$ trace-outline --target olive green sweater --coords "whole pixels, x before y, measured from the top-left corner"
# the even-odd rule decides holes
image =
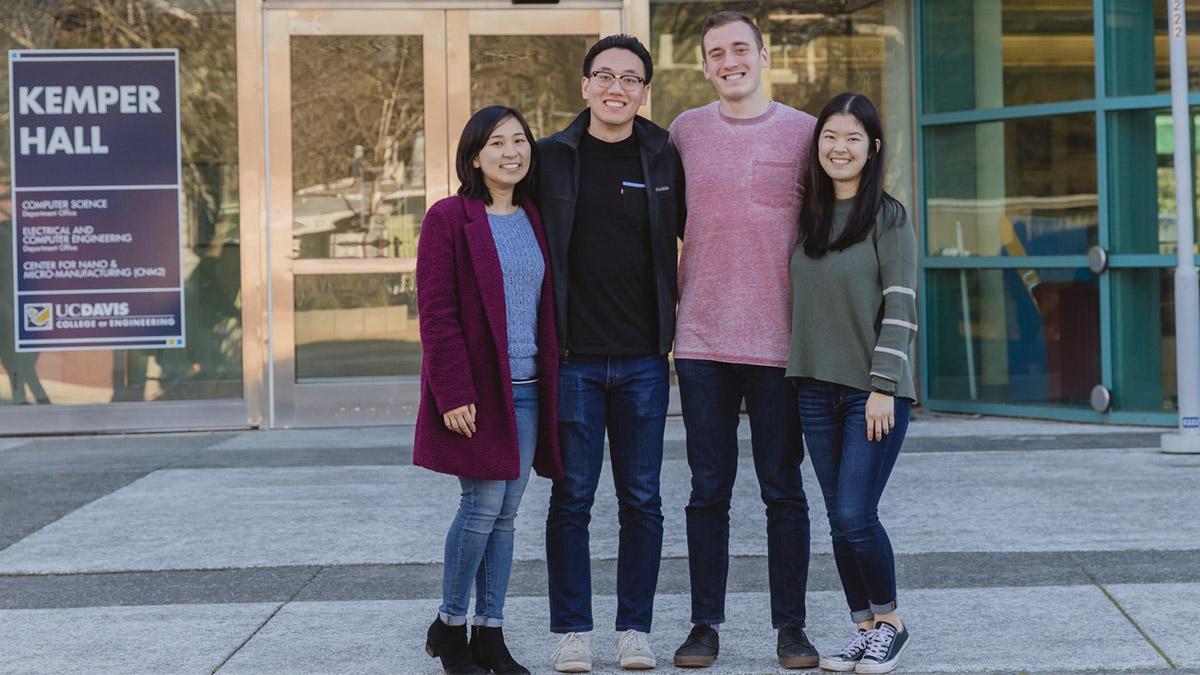
[[[839,251],[830,251],[820,258],[810,258],[799,245],[790,261],[792,309],[791,347],[786,374],[789,378],[813,378],[866,391],[874,387],[911,400],[916,399],[908,353],[917,329],[916,293],[917,259],[915,231],[901,210],[884,205],[877,216],[874,229],[865,240]],[[835,201],[831,241],[844,229],[854,199]]]

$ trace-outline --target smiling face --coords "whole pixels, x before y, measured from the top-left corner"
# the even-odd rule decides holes
[[[474,159],[471,165],[481,170],[485,184],[492,193],[511,191],[528,173],[531,153],[530,143],[520,122],[515,117],[507,117],[494,128],[485,145]]]
[[[833,180],[835,196],[840,199],[850,198],[857,194],[861,175],[866,162],[880,147],[879,139],[870,139],[864,127],[854,115],[839,113],[828,117],[820,133],[818,140],[818,155],[821,167]]]
[[[581,83],[583,96],[591,112],[591,122],[593,135],[602,138],[620,140],[632,133],[633,121],[640,107],[646,103],[649,86],[644,84],[632,91],[627,91],[622,88],[618,78],[607,87],[602,87],[594,78],[584,77]],[[590,70],[611,72],[614,76],[633,75],[644,78],[646,74],[641,59],[632,52],[621,48],[612,48],[599,53],[593,60]]]
[[[739,103],[762,95],[761,69],[770,65],[766,47],[759,49],[752,28],[740,20],[710,29],[702,38],[702,46],[704,50],[702,66],[704,75],[715,87],[722,102]]]

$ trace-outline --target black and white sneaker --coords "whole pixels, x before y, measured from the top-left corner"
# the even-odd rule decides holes
[[[859,629],[854,637],[839,653],[829,656],[821,657],[819,664],[821,669],[837,672],[853,672],[866,651],[866,647],[872,631]]]
[[[878,621],[874,630],[870,631],[864,654],[855,667],[854,672],[858,674],[870,674],[889,673],[897,667],[900,655],[908,645],[909,637],[908,630],[904,626],[898,631],[891,625],[882,621]]]

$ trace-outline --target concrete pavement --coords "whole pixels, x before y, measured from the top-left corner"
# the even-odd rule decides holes
[[[0,439],[0,673],[438,673],[441,668],[423,653],[424,632],[439,603],[441,543],[457,502],[457,480],[411,466],[411,427],[365,429]],[[897,554],[901,609],[914,639],[899,672],[1200,672],[1200,499],[1200,457],[1159,454],[1159,430],[918,413],[880,509]],[[778,673],[766,593],[765,526],[743,424],[743,452],[734,496],[728,619],[714,673]],[[549,481],[532,479],[518,517],[516,556],[505,630],[515,657],[536,672],[551,672],[543,538]],[[666,533],[652,642],[663,671],[690,627],[683,509],[689,488],[682,423],[668,422],[663,482]],[[819,489],[805,463],[813,526],[808,634],[821,651],[833,651],[848,638],[850,625],[833,564]],[[593,516],[592,545],[598,674],[618,672],[614,651],[616,505],[606,467]]]

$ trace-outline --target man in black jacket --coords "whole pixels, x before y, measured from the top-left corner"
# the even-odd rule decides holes
[[[582,95],[588,106],[569,126],[539,142],[539,204],[549,243],[562,363],[559,374],[559,425],[564,477],[553,485],[546,532],[551,631],[562,635],[554,655],[554,667],[561,672],[588,672],[593,655],[588,634],[593,628],[588,524],[603,461],[605,432],[607,428],[620,521],[617,582],[617,652],[622,668],[653,668],[656,660],[648,643],[663,537],[659,484],[669,387],[668,353],[671,348],[675,326],[677,245],[684,223],[682,168],[665,130],[636,115],[648,96],[652,70],[651,56],[637,38],[617,34],[598,41],[583,61]]]

